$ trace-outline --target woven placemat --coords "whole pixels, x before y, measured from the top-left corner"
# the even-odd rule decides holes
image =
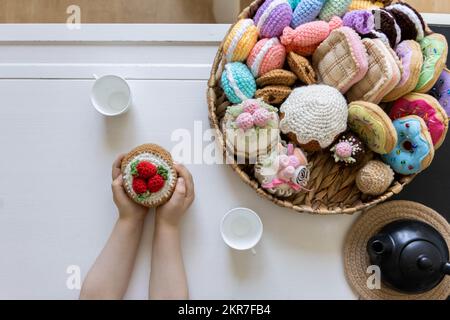
[[[446,276],[442,282],[435,288],[427,292],[420,294],[407,294],[395,291],[382,283],[380,289],[369,289],[367,285],[367,280],[370,274],[366,273],[367,269],[370,264],[369,258],[366,248],[368,242],[371,237],[375,235],[386,225],[397,220],[408,219],[418,220],[427,223],[432,226],[442,234],[450,249],[450,225],[443,217],[433,210],[423,205],[414,202],[406,201],[390,201],[368,210],[360,216],[348,232],[344,247],[344,265],[346,277],[349,284],[353,290],[361,299],[374,300],[443,300],[450,296],[450,277]]]

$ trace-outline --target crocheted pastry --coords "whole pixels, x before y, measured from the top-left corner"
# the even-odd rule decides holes
[[[280,197],[289,197],[304,190],[307,186],[310,174],[307,158],[299,148],[295,148],[291,143],[286,148],[280,143],[277,149],[273,151],[270,155],[260,156],[255,167],[255,176],[260,183],[262,187],[270,193],[274,194]]]
[[[386,5],[382,2],[384,1],[368,0],[352,0],[352,1],[348,9],[348,11],[359,10],[368,10],[380,8],[384,7]]]
[[[401,41],[408,40],[412,40],[421,41],[425,35],[426,25],[421,15],[413,8],[406,3],[400,2],[386,7],[386,10],[391,13],[394,17],[401,30]]]
[[[399,83],[401,76],[401,72],[398,66],[400,63],[396,54],[379,39],[369,39],[367,38],[362,40],[367,50],[369,61],[369,66],[368,71],[363,79],[354,85],[347,93],[347,98],[351,101],[363,100],[377,104]]]
[[[317,83],[316,73],[310,63],[307,59],[293,52],[290,52],[287,57],[287,61],[289,66],[291,70],[295,73],[299,80],[308,85]]]
[[[258,40],[258,31],[252,19],[242,19],[231,29],[225,40],[224,45],[224,50],[225,56],[228,62],[245,61]]]
[[[259,8],[256,13],[254,17],[254,21],[257,27],[262,38],[268,38],[279,37],[282,33],[284,28],[290,25],[292,18],[292,9],[289,3],[285,0],[266,0]]]
[[[260,98],[264,100],[266,103],[274,105],[278,105],[283,103],[291,93],[292,91],[292,87],[274,85],[272,86],[267,86],[262,89],[257,90],[255,96],[256,98]]]
[[[415,91],[421,93],[427,93],[434,85],[445,67],[448,53],[448,44],[445,36],[436,33],[425,37],[420,43],[424,57],[424,61],[417,86],[416,85]]]
[[[402,73],[400,82],[397,85],[388,95],[383,98],[383,101],[386,102],[394,101],[403,96],[413,91],[417,85],[422,67],[423,63],[423,57],[421,49],[419,43],[413,40],[407,40],[400,43],[396,48],[396,54],[401,60],[403,72]]]
[[[315,20],[318,16],[326,0],[302,0],[297,6],[293,14],[291,26],[294,28],[296,28],[301,25]]]
[[[255,78],[265,74],[270,71],[282,68],[284,64],[286,56],[286,51],[284,46],[279,42],[278,38],[273,38],[269,39],[263,39],[258,42],[252,50],[247,60],[247,64]]]
[[[435,85],[429,93],[439,100],[440,105],[443,107],[447,114],[448,115],[450,115],[450,100],[449,102],[450,96],[450,72],[448,69],[444,69]]]
[[[362,42],[360,36],[352,29],[348,27],[342,27],[333,31],[327,39],[318,47],[313,56],[313,65],[318,74],[319,81],[336,88],[342,93],[346,93],[353,85],[363,79],[368,70],[368,58],[365,46]]]
[[[279,138],[279,119],[276,108],[267,104],[260,99],[249,99],[240,104],[228,107],[225,115],[222,121],[222,126],[224,134],[226,138],[227,149],[240,158],[254,159],[258,156],[268,154],[273,147],[277,145]]]
[[[336,162],[342,163],[346,165],[353,165],[358,163],[364,158],[365,152],[365,147],[363,142],[353,133],[349,131],[342,134],[337,140],[334,146],[330,149]]]
[[[377,196],[385,193],[394,180],[394,173],[390,166],[380,161],[376,160],[372,160],[367,163],[357,174],[356,179],[356,184],[359,190],[364,194],[373,196]]]
[[[391,119],[396,119],[411,115],[416,115],[423,119],[427,126],[433,142],[436,151],[443,143],[446,137],[448,129],[448,117],[445,111],[434,97],[426,94],[415,93],[411,93],[396,101],[391,110],[390,115]]]
[[[353,0],[328,0],[324,5],[321,10],[319,15],[319,19],[325,21],[329,21],[335,16],[341,17],[346,13],[349,6],[352,1]]]
[[[420,173],[430,165],[434,157],[434,149],[432,141],[426,125],[422,118],[413,115],[395,120],[393,123],[399,137],[397,146],[388,154],[382,156],[383,161],[389,164],[395,172],[404,175],[408,175]]]
[[[229,101],[235,104],[241,103],[244,100],[253,98],[256,91],[256,83],[254,78],[251,72],[247,67],[247,66],[239,62],[235,62],[226,64],[221,79],[221,85]]]
[[[161,205],[169,200],[175,188],[177,179],[177,174],[173,166],[172,158],[169,152],[157,145],[153,144],[144,144],[134,149],[123,158],[121,168],[124,188],[129,197],[139,204],[148,207],[156,207]]]
[[[375,27],[375,18],[371,11],[367,10],[356,10],[354,11],[350,11],[345,14],[343,18],[343,25],[351,28],[361,35],[366,35],[374,31]]]
[[[293,86],[297,79],[297,76],[292,72],[287,70],[281,69],[277,69],[271,71],[256,79],[257,86],[260,87],[273,86],[271,85],[282,86],[286,86],[290,87]]]
[[[280,128],[283,133],[287,134],[290,138],[307,151],[317,151],[322,148],[326,148],[331,145],[338,135],[346,130],[347,126],[347,104],[345,98],[335,88],[325,85],[311,85],[295,89],[285,102],[280,108],[281,116]]]
[[[348,110],[348,122],[349,128],[359,136],[372,151],[381,154],[385,154],[391,152],[397,143],[397,134],[391,120],[388,116],[378,105],[363,101],[357,101],[350,103]]]
[[[294,30],[292,28],[286,27],[281,38],[281,43],[286,46],[287,51],[293,51],[301,55],[306,56],[312,55],[321,42],[325,40],[333,30],[342,26],[342,20],[338,17],[333,17],[329,23],[322,21],[315,21],[301,25]]]

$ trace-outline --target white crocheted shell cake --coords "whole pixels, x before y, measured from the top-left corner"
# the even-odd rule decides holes
[[[123,158],[121,167],[122,171],[124,188],[129,197],[139,204],[150,208],[160,206],[169,200],[175,188],[177,179],[177,174],[173,166],[173,162],[170,153],[159,146],[154,144],[144,144],[134,149],[127,155]]]
[[[335,88],[325,85],[311,85],[295,89],[288,98],[281,106],[280,111],[282,113],[280,125],[281,131],[287,135],[307,151],[316,151],[326,148],[331,145],[338,135],[346,130],[347,126],[348,109],[346,100],[342,94]]]

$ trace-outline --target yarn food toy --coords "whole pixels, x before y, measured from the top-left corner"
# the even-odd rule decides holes
[[[440,104],[444,109],[446,111],[447,115],[450,115],[450,71],[446,68],[441,74],[438,80],[435,85],[429,93],[431,95],[438,99]]]
[[[388,1],[376,0],[352,0],[352,1],[348,9],[349,11],[360,10],[368,10],[382,8],[386,5],[386,1],[388,3],[392,2],[392,0]]]
[[[308,59],[305,58],[293,52],[290,52],[287,57],[287,61],[290,68],[296,75],[300,81],[308,85],[315,84],[317,83],[317,77],[315,72]]]
[[[358,173],[356,179],[356,184],[359,190],[363,193],[372,196],[378,196],[383,194],[387,190],[394,180],[394,172],[389,165],[377,160],[374,160],[367,163]]]
[[[256,79],[256,83],[258,87],[262,88],[268,86],[283,86],[292,87],[295,83],[298,77],[292,72],[287,70],[281,69],[277,69],[271,71]]]
[[[320,12],[319,17],[319,19],[325,21],[329,21],[335,16],[341,17],[347,12],[348,8],[352,1],[353,0],[328,0],[324,5]]]
[[[422,16],[413,8],[406,3],[402,2],[399,2],[386,7],[386,11],[392,14],[400,28],[401,32],[401,41],[408,40],[415,40],[419,42],[424,38],[427,27],[424,21]]]
[[[270,39],[263,39],[256,43],[251,52],[247,60],[247,65],[251,71],[254,77],[257,78],[273,70],[282,68],[284,64],[286,56],[286,50],[284,46],[279,42],[278,38],[272,38]]]
[[[360,163],[363,159],[366,151],[364,143],[360,140],[358,136],[353,133],[349,131],[344,133],[338,138],[336,144],[329,150],[332,152],[335,162],[339,162],[348,165],[354,165]]]
[[[246,100],[254,97],[256,90],[256,83],[254,78],[251,72],[247,67],[247,66],[239,62],[235,62],[233,63],[229,63],[225,65],[225,69],[222,75],[221,80],[221,85],[229,101],[233,103],[238,104]]]
[[[224,51],[228,62],[241,62],[246,60],[252,49],[257,42],[258,38],[258,31],[252,19],[242,19],[232,28],[226,38],[224,45]]]
[[[282,33],[284,28],[290,25],[292,18],[292,9],[289,3],[285,0],[266,0],[259,8],[253,20],[257,26],[261,37],[264,38],[268,38],[279,37]]]
[[[134,149],[123,158],[121,165],[121,169],[123,177],[123,183],[125,191],[130,198],[137,203],[146,207],[156,207],[162,205],[170,199],[175,188],[177,180],[177,174],[173,166],[173,162],[170,153],[159,146],[154,144],[144,144]]]
[[[293,90],[288,86],[271,85],[273,86],[267,86],[263,88],[256,91],[255,97],[263,99],[266,103],[274,105],[278,105],[283,103],[292,92]]]
[[[291,26],[294,28],[296,28],[301,25],[315,20],[321,12],[322,8],[327,0],[302,0],[297,6],[293,14]]]

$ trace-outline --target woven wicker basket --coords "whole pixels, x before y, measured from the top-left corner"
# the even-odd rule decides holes
[[[305,213],[325,215],[336,214],[353,214],[383,202],[402,191],[403,187],[413,180],[414,176],[398,176],[390,188],[382,195],[378,197],[368,197],[360,192],[357,188],[355,182],[356,175],[361,166],[373,158],[373,154],[369,153],[360,166],[346,167],[336,164],[328,150],[309,155],[308,159],[312,166],[310,180],[307,188],[312,191],[298,194],[286,199],[278,198],[261,188],[258,182],[254,177],[254,165],[239,165],[233,162],[230,166],[240,177],[244,182],[250,186],[262,197],[282,207],[290,208],[299,213]],[[211,126],[215,131],[217,142],[222,149],[225,157],[230,157],[226,150],[220,122],[224,115],[227,107],[231,105],[225,96],[220,86],[220,80],[225,62],[222,43],[219,48],[213,64],[210,78],[208,84],[208,90],[207,94],[209,117]],[[252,18],[264,0],[256,0],[240,14],[239,19]]]

